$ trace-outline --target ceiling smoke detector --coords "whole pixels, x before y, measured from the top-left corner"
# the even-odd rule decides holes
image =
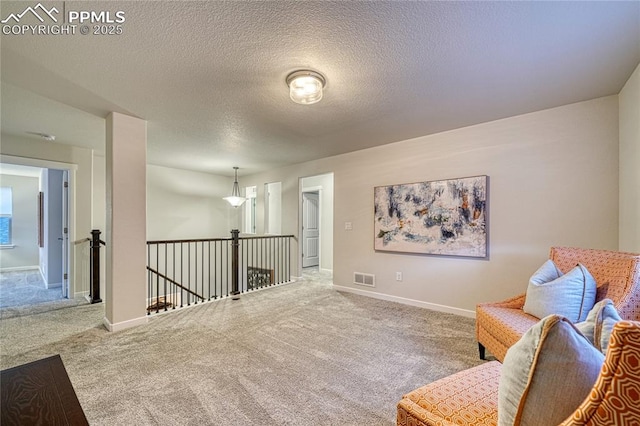
[[[25,132],[28,134],[35,135],[40,137],[48,141],[52,142],[56,140],[56,136],[54,135],[44,133],[40,132]]]

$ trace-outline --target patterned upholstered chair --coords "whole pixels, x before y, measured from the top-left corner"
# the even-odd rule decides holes
[[[608,298],[612,300],[618,312],[623,319],[640,321],[640,255],[636,254],[612,251],[562,247],[552,247],[549,257],[564,274],[580,263],[585,266],[595,279],[598,287],[596,302]],[[524,312],[525,293],[516,297],[501,302],[478,304],[476,308],[476,335],[481,359],[485,359],[485,348],[491,352],[497,360],[502,361],[508,349],[539,319]]]
[[[452,375],[417,389],[404,396],[397,406],[397,426],[433,425],[438,426],[471,425],[497,425],[498,408],[498,386],[502,364],[497,361],[492,361]],[[640,421],[640,405],[638,401],[640,394],[640,322],[620,321],[615,325],[605,359],[599,375],[589,395],[573,414],[560,424],[562,426],[571,426],[638,425]]]

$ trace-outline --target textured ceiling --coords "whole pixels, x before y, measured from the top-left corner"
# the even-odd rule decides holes
[[[26,136],[26,131],[56,134],[56,142],[104,150],[104,118],[109,111],[122,112],[148,120],[148,163],[229,175],[234,164],[241,167],[243,174],[361,149],[570,103],[618,93],[640,61],[640,2],[422,2],[406,1],[336,2],[282,1],[62,2],[44,2],[45,6],[58,5],[60,10],[123,11],[126,17],[121,35],[2,35],[2,133]],[[309,106],[294,104],[288,97],[285,75],[301,67],[320,71],[328,81],[322,102]],[[3,19],[37,2],[1,2],[0,14]]]

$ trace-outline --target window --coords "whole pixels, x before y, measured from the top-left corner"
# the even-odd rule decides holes
[[[257,186],[250,186],[245,188],[245,196],[247,199],[244,205],[245,207],[244,233],[252,234],[256,234],[256,208]]]
[[[0,245],[12,245],[11,233],[12,211],[12,187],[0,187]]]

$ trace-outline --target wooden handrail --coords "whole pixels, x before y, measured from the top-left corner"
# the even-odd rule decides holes
[[[227,238],[224,237],[220,238],[216,238],[194,239],[170,240],[157,240],[147,241],[147,245],[154,244],[172,244],[200,242],[230,241],[232,241],[232,238]],[[239,238],[240,240],[247,239],[264,239],[287,238],[292,238],[296,239],[294,235],[264,235],[260,236],[240,236]]]
[[[184,243],[203,242],[226,241],[231,241],[231,238],[207,238],[205,239],[194,239],[172,240],[159,240],[147,241],[147,245],[154,244],[161,244]]]
[[[266,239],[285,238],[295,238],[295,236],[293,235],[263,235],[259,236],[258,235],[254,236],[240,236],[239,238],[240,240],[247,239]]]
[[[146,269],[164,279],[165,279],[178,287],[191,294],[199,298],[204,301],[205,299],[204,297],[194,292],[178,283],[174,280],[159,272],[147,266]]]

